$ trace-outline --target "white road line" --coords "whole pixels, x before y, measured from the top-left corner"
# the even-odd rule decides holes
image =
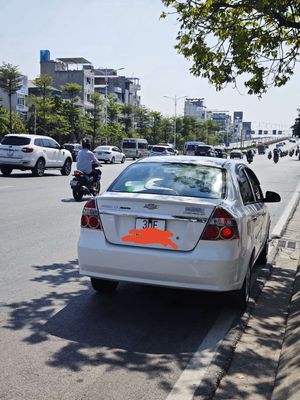
[[[5,189],[15,187],[13,186],[0,186],[0,189]]]
[[[300,181],[294,193],[294,194],[288,204],[276,225],[273,229],[272,233],[271,234],[271,238],[280,238],[291,216],[295,210],[300,196]]]
[[[175,384],[172,390],[166,399],[167,400],[192,400],[195,392],[201,381],[218,347],[228,330],[229,330],[234,318],[234,313],[226,311],[219,316],[201,344]]]

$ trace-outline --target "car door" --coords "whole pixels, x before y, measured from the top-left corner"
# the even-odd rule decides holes
[[[51,153],[52,157],[53,164],[51,165],[54,167],[62,167],[64,162],[64,155],[65,153],[63,149],[60,149],[60,146],[55,140],[48,138],[49,145],[52,151]]]
[[[48,138],[40,138],[40,144],[42,147],[42,151],[45,158],[46,163],[46,167],[52,167],[54,162],[54,158],[53,151],[51,145],[51,144]]]
[[[248,176],[244,165],[239,164],[236,168],[238,184],[239,185],[240,193],[244,207],[243,208],[243,235],[244,239],[243,242],[250,252],[255,248],[255,255],[258,253],[261,245],[261,220],[259,216],[261,209],[260,205],[256,200],[253,189]]]
[[[113,154],[114,156],[116,161],[119,162],[121,162],[121,152],[119,148],[115,147],[112,148]]]
[[[270,218],[265,205],[263,201],[263,194],[261,189],[259,180],[253,171],[249,168],[245,166],[245,171],[247,175],[251,185],[255,200],[256,211],[257,217],[257,222],[259,227],[258,238],[259,242],[257,248],[258,246],[258,251],[264,245],[269,232]]]

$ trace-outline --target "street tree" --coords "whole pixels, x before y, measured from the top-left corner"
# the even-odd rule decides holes
[[[8,63],[3,62],[2,66],[0,66],[0,87],[7,93],[9,100],[9,130],[11,134],[13,131],[12,107],[12,97],[22,86],[22,74],[19,72],[18,67]]]
[[[33,81],[34,85],[38,88],[40,96],[41,96],[42,100],[43,123],[43,127],[45,131],[46,125],[46,113],[47,115],[46,101],[50,94],[52,89],[53,82],[54,82],[53,78],[49,75],[45,74],[46,75],[41,75],[38,77]]]
[[[93,129],[92,142],[92,147],[94,148],[97,130],[99,129],[100,121],[100,115],[103,108],[104,101],[103,96],[96,92],[91,94],[90,101],[93,105],[93,107],[90,111],[92,115],[92,125]]]
[[[219,91],[229,83],[237,85],[239,76],[243,75],[244,82],[249,94],[256,94],[260,96],[272,86],[283,86],[291,77],[300,52],[300,4],[299,0],[162,0],[163,4],[172,8],[176,14],[180,27],[177,36],[176,49],[186,58],[192,60],[191,72],[196,76],[207,78]],[[166,17],[167,13],[163,12],[161,17]]]
[[[76,127],[78,128],[78,123],[80,118],[79,113],[79,109],[75,107],[77,106],[75,104],[81,91],[81,86],[75,83],[68,83],[66,84],[61,86],[61,90],[66,94],[69,99],[69,103],[65,103],[63,104],[64,108],[64,112],[68,119],[71,127],[71,132],[73,136],[77,139],[78,139],[79,135],[78,129],[76,129]]]
[[[296,137],[300,138],[300,110],[298,107],[297,112],[298,112],[298,116],[295,120],[295,122],[293,126],[291,127],[293,130],[293,136],[298,136]]]

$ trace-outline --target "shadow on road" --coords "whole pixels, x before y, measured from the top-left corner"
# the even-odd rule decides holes
[[[9,310],[9,317],[5,329],[24,331],[24,342],[33,346],[46,341],[51,341],[55,337],[61,339],[61,346],[48,357],[46,363],[52,367],[79,371],[86,366],[103,366],[107,369],[124,368],[131,371],[143,372],[152,377],[169,372],[171,363],[183,369],[212,325],[222,309],[220,298],[215,295],[196,292],[126,284],[121,284],[113,295],[99,295],[91,289],[89,280],[79,276],[76,260],[65,264],[40,265],[32,267],[37,271],[37,277],[32,280],[49,288],[48,294],[26,301],[5,305]],[[162,378],[160,383],[164,390],[169,390],[168,383]]]

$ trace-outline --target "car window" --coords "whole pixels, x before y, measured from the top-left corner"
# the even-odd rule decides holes
[[[237,176],[240,192],[243,202],[245,205],[251,203],[255,201],[251,186],[247,176],[245,173],[244,168],[238,168],[237,172]]]
[[[246,172],[251,184],[255,198],[255,201],[262,201],[263,199],[263,194],[260,185],[259,181],[255,174],[251,169],[247,168],[246,167]]]
[[[49,147],[56,149],[60,148],[59,147],[58,143],[51,139],[48,139],[49,145]]]
[[[173,195],[193,197],[220,198],[225,198],[226,188],[225,179],[226,175],[225,170],[215,167],[201,165],[181,163],[158,163],[147,162],[143,163],[131,164],[114,182],[107,191],[118,192],[132,192]]]
[[[39,139],[34,139],[34,145],[41,147],[43,147],[43,145],[42,140],[38,138]]]
[[[120,152],[120,151],[117,147],[113,147],[112,150],[116,152]]]
[[[3,145],[7,145],[22,146],[27,145],[29,144],[31,139],[29,138],[17,136],[6,136],[2,139],[1,144]]]

